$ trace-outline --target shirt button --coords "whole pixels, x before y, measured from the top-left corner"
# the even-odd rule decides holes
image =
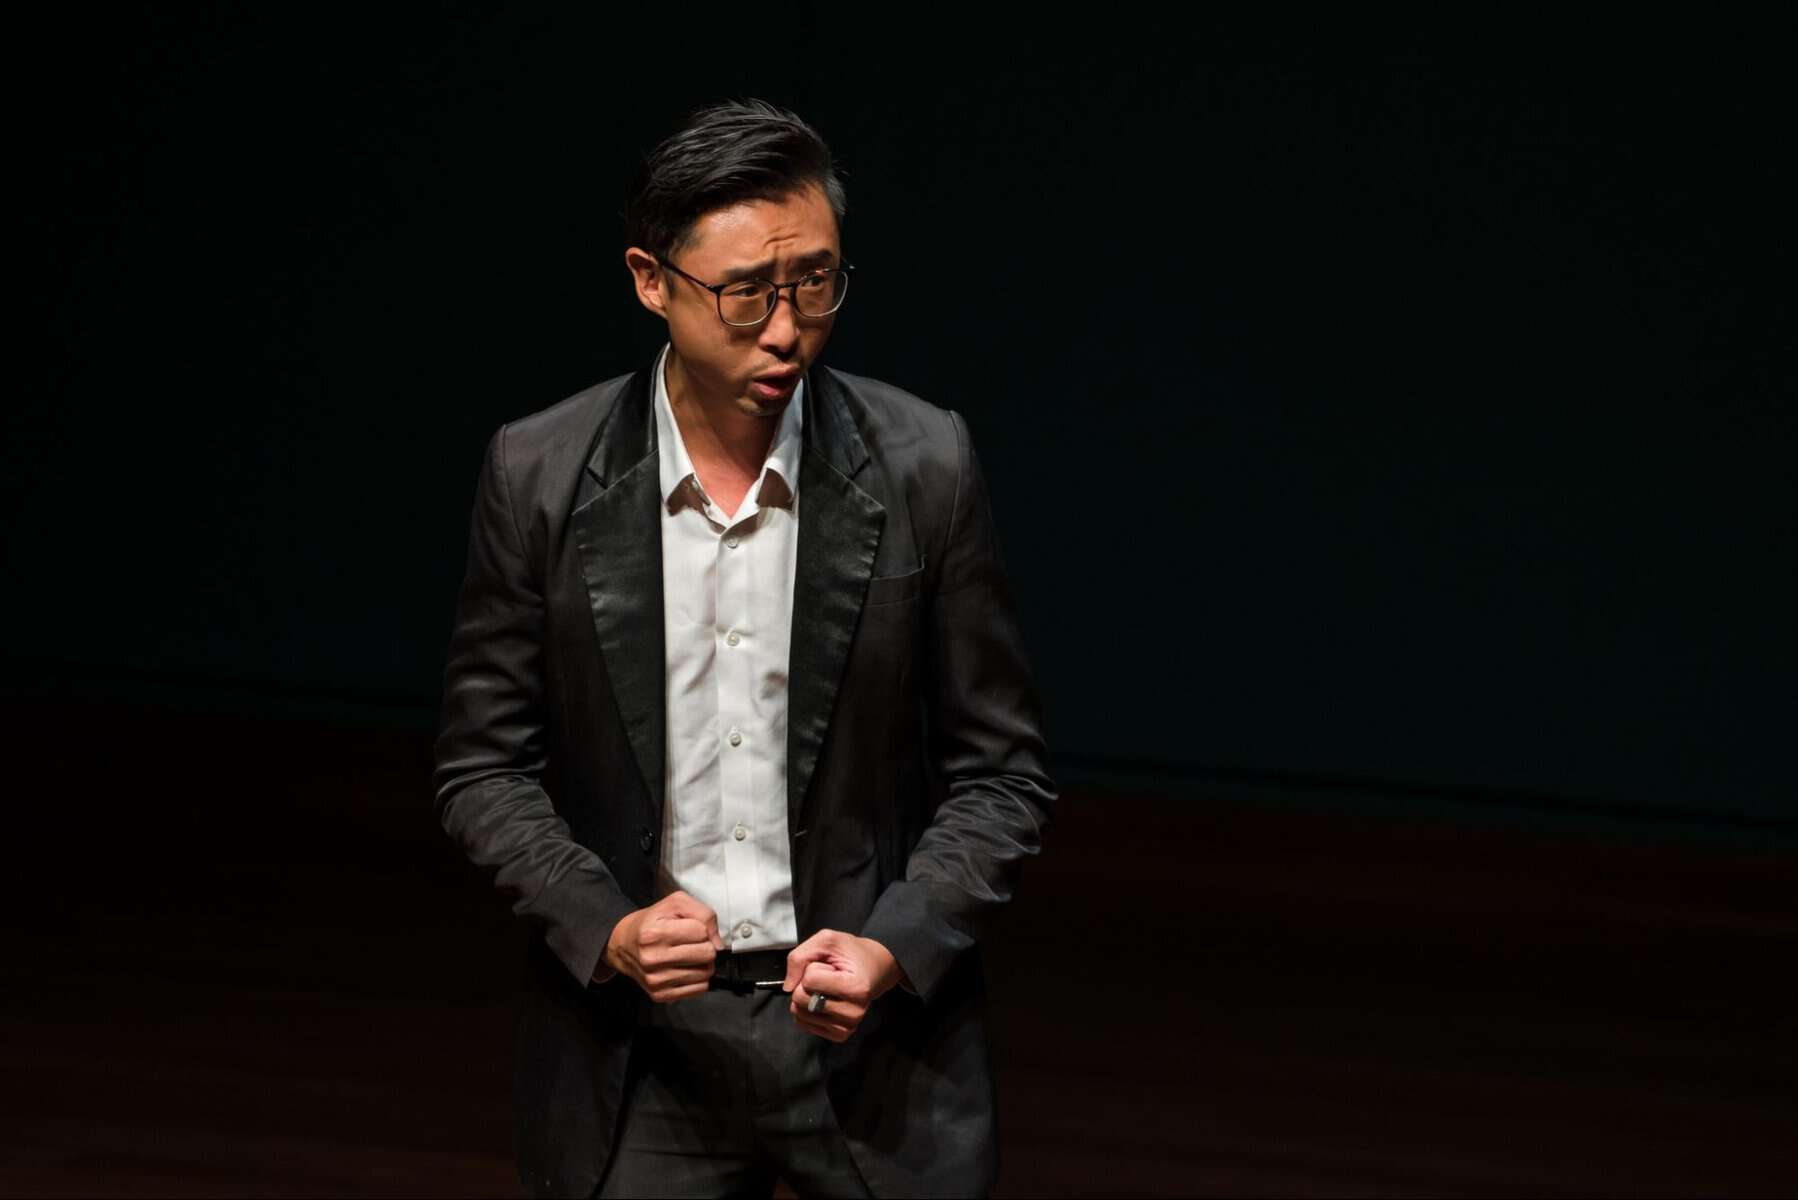
[[[747,838],[748,831],[745,825],[738,823],[734,830],[734,836],[736,840],[741,841]]]
[[[729,734],[729,742],[733,747],[741,745],[743,739],[739,730],[732,729]]]
[[[740,938],[747,938],[751,936],[753,931],[750,923],[744,922],[737,931]]]
[[[733,630],[727,634],[726,641],[730,646],[734,646],[738,645],[740,641],[740,637],[737,631]]]
[[[726,545],[733,549],[738,547],[739,543],[739,538],[735,535],[731,535],[725,539]]]

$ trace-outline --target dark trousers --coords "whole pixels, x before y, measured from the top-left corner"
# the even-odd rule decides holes
[[[789,1010],[789,993],[719,988],[667,1004],[656,1004],[626,979],[615,982],[637,990],[641,1014],[630,1057],[616,1146],[595,1196],[770,1196],[779,1177],[801,1197],[871,1197],[851,1158],[824,1089],[819,1055],[822,1039],[798,1029]],[[716,973],[739,984],[784,977],[787,950],[719,954]]]

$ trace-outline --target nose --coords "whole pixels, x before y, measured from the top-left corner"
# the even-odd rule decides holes
[[[774,309],[761,325],[760,342],[770,349],[781,348],[789,351],[796,342],[798,335],[798,312],[792,287],[777,290]]]

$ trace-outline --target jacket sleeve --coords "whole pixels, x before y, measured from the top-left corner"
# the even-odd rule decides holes
[[[544,654],[545,611],[543,591],[527,557],[512,506],[505,461],[505,428],[500,428],[489,442],[474,501],[465,576],[459,594],[447,658],[440,729],[435,745],[435,807],[441,826],[511,901],[512,911],[531,923],[583,987],[591,981],[615,924],[636,908],[598,855],[575,840],[542,784],[546,758]]]
[[[936,590],[927,600],[930,631],[927,694],[929,751],[946,786],[945,798],[909,856],[903,878],[893,881],[879,898],[860,934],[881,942],[893,954],[916,993],[928,1003],[959,956],[979,940],[1013,894],[1025,860],[1039,853],[1056,792],[1046,772],[1041,711],[998,547],[985,479],[961,417],[949,412],[958,447],[957,482]]]

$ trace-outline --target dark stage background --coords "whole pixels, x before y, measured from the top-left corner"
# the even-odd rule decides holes
[[[727,37],[670,39],[660,16],[362,12],[354,24],[231,10],[67,25],[23,52],[49,65],[31,123],[38,145],[26,250],[49,274],[30,305],[44,371],[8,405],[5,651],[22,671],[239,685],[375,701],[427,723],[434,709],[479,452],[492,428],[639,363],[660,336],[628,291],[617,210],[636,159],[692,103],[755,93],[798,107],[824,131],[847,169],[857,286],[825,361],[893,381],[967,416],[985,459],[1058,754],[1070,770],[1252,776],[1785,821],[1798,776],[1787,738],[1798,601],[1790,559],[1791,332],[1786,73],[1761,31],[1592,45],[1495,33],[1480,46],[1436,30],[1269,56],[1201,31],[1059,30],[905,32],[889,21],[790,5],[742,14],[778,51]]]
[[[819,126],[846,168],[856,284],[824,359],[961,411],[985,462],[1064,799],[991,956],[1005,1195],[1789,1194],[1798,1180],[1791,962],[1798,961],[1792,520],[1791,28],[1339,24],[1250,31],[1113,5],[1075,19],[948,10],[848,13],[795,4],[612,10],[61,9],[13,28],[25,375],[1,411],[0,725],[8,734],[9,886],[0,969],[0,1191],[22,1194],[493,1194],[508,1189],[510,1001],[525,933],[430,817],[430,744],[480,453],[494,428],[646,361],[661,331],[629,294],[617,215],[637,158],[697,103],[754,94],[791,105]]]

